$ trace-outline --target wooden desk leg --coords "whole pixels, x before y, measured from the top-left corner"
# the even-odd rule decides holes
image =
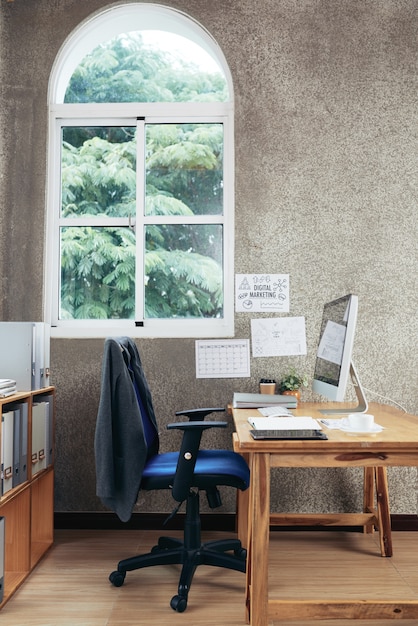
[[[247,503],[247,514],[246,518],[247,526],[247,533],[246,544],[247,552],[246,575],[245,606],[245,611],[246,623],[250,624],[251,616],[250,617],[251,607],[251,587],[253,570],[252,569],[252,524],[253,518],[252,511],[254,510],[253,493],[253,483],[252,479],[254,467],[253,454],[247,458],[247,462],[250,468],[250,485],[246,492],[248,500]],[[244,504],[240,499],[239,506],[239,519],[243,517],[244,510],[240,507]],[[241,531],[244,525],[241,521]]]
[[[375,512],[377,519],[381,552],[382,556],[391,557],[393,554],[391,532],[391,526],[387,476],[387,467],[364,467],[364,512],[371,513]],[[374,524],[371,523],[364,526],[364,531],[368,533],[374,531]]]
[[[376,505],[375,500],[375,467],[364,467],[364,484],[363,507],[363,511],[366,513],[372,513],[375,509]],[[363,529],[365,533],[373,533],[375,529],[373,522],[363,525]]]
[[[388,494],[387,469],[386,467],[375,467],[376,477],[377,507],[379,523],[379,531],[381,552],[382,556],[391,557],[393,553],[391,531],[391,525],[389,505]]]
[[[242,546],[248,549],[249,516],[250,488],[250,486],[246,491],[237,490],[237,516],[236,514],[237,534],[238,538],[241,542]],[[249,464],[249,459],[248,454],[242,454],[245,459]]]
[[[250,511],[250,529],[248,576],[247,583],[248,587],[247,606],[251,626],[268,626],[268,569],[269,547],[270,503],[270,461],[269,454],[263,453],[253,453],[250,466],[251,476]]]

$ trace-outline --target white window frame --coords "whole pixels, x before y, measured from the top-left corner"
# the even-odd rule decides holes
[[[51,323],[51,337],[105,337],[109,335],[128,335],[134,337],[224,337],[234,336],[234,110],[232,96],[228,102],[202,103],[171,103],[63,104],[65,89],[74,70],[83,57],[101,41],[106,41],[119,32],[134,30],[138,15],[143,15],[136,30],[144,30],[144,22],[151,28],[166,29],[189,38],[197,43],[213,56],[222,68],[228,83],[229,93],[233,94],[230,72],[220,49],[207,32],[187,16],[166,7],[134,3],[110,8],[84,23],[71,35],[58,56],[50,78],[49,101],[49,120],[45,284],[45,321]],[[147,123],[222,123],[224,131],[224,210],[222,216],[204,216],[204,223],[223,224],[223,265],[224,301],[223,318],[145,319],[142,326],[136,325],[135,320],[59,320],[60,255],[61,133],[62,125],[135,125],[138,117],[145,117]],[[186,223],[184,218],[163,218],[160,223]],[[138,270],[142,269],[141,284],[144,276],[143,255],[137,256]],[[147,216],[142,216],[143,224],[147,224]],[[155,224],[155,216],[148,220]],[[126,225],[126,218],[120,221]]]

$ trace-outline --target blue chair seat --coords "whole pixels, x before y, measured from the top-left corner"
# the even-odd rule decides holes
[[[243,458],[232,451],[214,449],[216,450],[199,450],[193,476],[193,487],[203,490],[215,484],[221,484],[244,490],[249,486],[249,467]],[[172,485],[177,467],[179,452],[169,452],[157,454],[146,463],[142,476],[141,488],[146,490],[165,489]]]

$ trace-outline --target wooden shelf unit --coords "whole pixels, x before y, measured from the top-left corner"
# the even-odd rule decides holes
[[[32,409],[34,403],[52,400],[52,427],[51,436],[53,450],[55,415],[55,390],[53,386],[29,392],[22,392],[6,398],[0,398],[0,409],[2,414],[11,409],[17,404],[27,403],[28,407],[27,468],[27,480],[15,486],[0,497],[0,517],[5,517],[4,576],[4,588],[3,599],[0,605],[0,610],[27,577],[35,566],[53,543],[54,474],[53,465],[53,455],[49,458],[47,466],[33,474],[32,465]],[[0,446],[2,444],[0,428]]]

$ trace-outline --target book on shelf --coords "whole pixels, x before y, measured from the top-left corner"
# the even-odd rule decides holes
[[[8,378],[0,378],[0,390],[3,389],[7,388],[16,387],[16,381],[12,379]]]
[[[16,381],[11,379],[5,378],[1,378],[0,381],[0,398],[4,398],[15,394],[17,391]]]
[[[0,398],[5,398],[13,395],[17,393],[17,388],[18,387],[14,386],[12,387],[11,387],[0,389]]]
[[[288,408],[297,408],[297,399],[293,396],[274,394],[244,393],[235,392],[233,398],[233,408],[260,408],[277,405],[278,406],[282,406]]]

